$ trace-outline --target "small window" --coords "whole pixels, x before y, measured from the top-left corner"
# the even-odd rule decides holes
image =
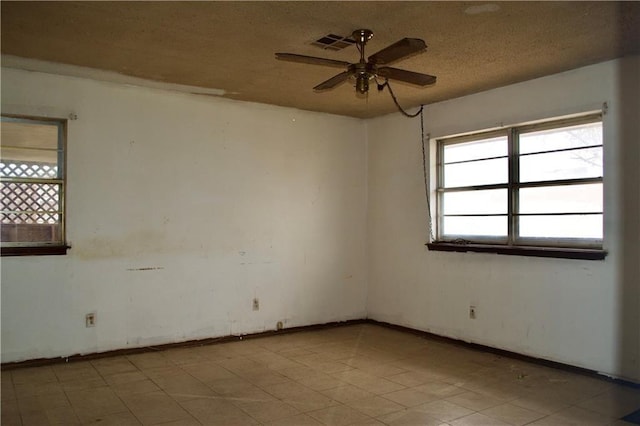
[[[580,118],[509,128],[497,131],[437,140],[438,165],[437,186],[437,242],[445,242],[513,246],[563,247],[585,249],[602,249],[603,236],[603,134],[600,114]]]
[[[64,205],[65,183],[65,121],[2,116],[0,163],[1,195],[0,201],[1,217],[0,223],[2,255],[64,254],[66,250],[64,226],[65,222]]]

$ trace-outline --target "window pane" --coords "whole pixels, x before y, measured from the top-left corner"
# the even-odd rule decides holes
[[[520,237],[557,238],[581,238],[602,239],[603,235],[603,218],[601,213],[597,215],[575,215],[547,216],[541,215],[537,216],[521,216],[519,220]]]
[[[444,162],[447,163],[504,156],[508,156],[507,139],[506,135],[467,142],[449,144],[444,146]]]
[[[602,122],[598,122],[566,127],[520,134],[520,154],[541,152],[561,149],[582,147],[602,144]]]
[[[49,124],[7,121],[3,118],[1,129],[1,134],[3,150],[7,147],[36,148],[54,150],[58,150],[58,123],[53,123]]]
[[[602,177],[603,173],[602,158],[602,147],[569,151],[555,152],[520,156],[520,182],[527,182],[553,180],[598,177]]]
[[[508,194],[506,189],[497,189],[493,190],[486,190],[455,192],[451,192],[443,194],[443,211],[445,215],[452,214],[490,214],[507,213]]]
[[[444,166],[444,187],[448,188],[453,187],[479,185],[487,184],[506,183],[508,178],[508,161],[506,157],[500,159],[484,160],[465,163],[452,164]]]
[[[3,145],[1,154],[2,162],[6,163],[15,162],[31,162],[44,163],[56,166],[58,161],[58,150],[52,150],[29,149],[17,148],[8,148]]]
[[[444,217],[443,224],[443,235],[456,236],[498,236],[502,237],[506,236],[508,231],[507,216],[476,217]]]
[[[570,213],[603,212],[603,187],[602,183],[596,183],[594,184],[551,186],[547,187],[527,188],[520,189],[519,196],[519,209],[520,213]]]

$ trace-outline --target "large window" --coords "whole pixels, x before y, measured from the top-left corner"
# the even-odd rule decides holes
[[[0,154],[0,175],[1,195],[0,202],[1,216],[0,223],[2,255],[41,254],[60,254],[66,251],[64,225],[65,221],[64,206],[65,174],[65,121],[11,117],[2,116],[1,132],[2,144]]]
[[[442,242],[512,246],[557,247],[588,249],[601,249],[603,237],[603,152],[602,123],[600,115],[590,116],[515,127],[459,137],[437,139],[438,174],[437,179],[437,239]]]

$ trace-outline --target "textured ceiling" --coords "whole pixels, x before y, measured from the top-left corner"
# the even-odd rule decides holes
[[[429,47],[426,52],[395,63],[394,67],[435,75],[439,78],[435,85],[423,88],[397,83],[392,86],[400,102],[405,108],[435,102],[571,69],[629,54],[640,53],[640,2],[318,2],[21,2],[1,1],[1,48],[2,54],[110,71],[128,76],[163,82],[220,90],[224,97],[359,117],[370,117],[396,111],[388,92],[378,92],[374,86],[366,98],[357,97],[353,85],[345,84],[328,92],[314,93],[312,87],[338,73],[340,69],[279,61],[274,58],[274,52],[289,52],[355,62],[359,55],[354,45],[336,53],[313,46],[311,42],[329,33],[348,35],[356,28],[370,28],[376,34],[367,47],[367,56],[404,37],[423,38]]]

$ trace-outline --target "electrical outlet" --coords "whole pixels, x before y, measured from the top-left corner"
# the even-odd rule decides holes
[[[259,300],[258,298],[254,298],[253,301],[253,309],[254,311],[258,311],[259,309]]]
[[[469,308],[469,318],[472,319],[476,319],[476,307],[472,305]]]
[[[279,331],[283,329],[283,323],[282,321],[278,321],[276,325],[276,329]]]
[[[96,313],[89,313],[85,315],[85,327],[94,327],[96,324]]]

